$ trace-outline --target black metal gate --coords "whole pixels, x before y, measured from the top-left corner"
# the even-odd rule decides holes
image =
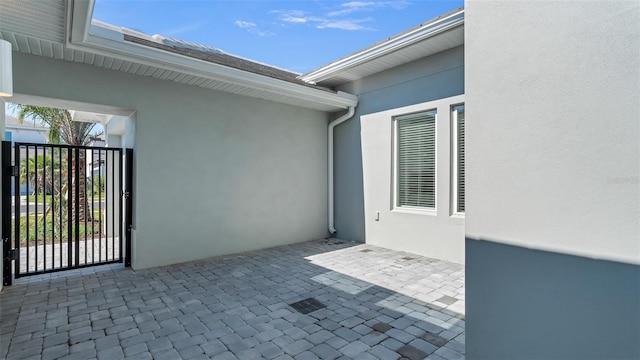
[[[132,149],[127,149],[24,143],[14,143],[2,141],[2,207],[3,285],[11,285],[13,276],[20,277],[112,263],[123,263],[130,267],[132,213]],[[14,268],[12,277],[12,263]]]

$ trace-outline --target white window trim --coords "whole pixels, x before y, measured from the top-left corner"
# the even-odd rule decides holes
[[[392,183],[392,207],[390,211],[411,214],[437,216],[437,207],[438,199],[437,195],[438,183],[437,177],[438,169],[438,138],[437,134],[438,120],[438,106],[434,107],[430,107],[417,111],[394,114],[391,118],[393,124],[392,139],[392,172],[393,176]],[[435,171],[434,178],[435,185],[434,202],[434,208],[428,208],[408,206],[400,206],[398,198],[398,153],[398,118],[408,115],[422,113],[430,112],[435,111],[434,121],[435,123],[434,129],[435,133],[434,167]]]
[[[461,218],[465,218],[465,212],[460,212],[458,209],[458,198],[459,194],[458,189],[458,174],[457,170],[458,166],[458,134],[457,113],[455,112],[455,108],[466,104],[463,102],[450,104],[451,143],[451,186],[451,217]],[[465,134],[466,132],[466,117],[465,119]],[[465,154],[466,152],[466,145],[465,147]]]

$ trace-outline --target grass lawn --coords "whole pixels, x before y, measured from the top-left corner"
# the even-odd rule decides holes
[[[45,195],[41,194],[39,195],[29,195],[27,198],[29,203],[46,204],[51,204],[52,199],[52,195]],[[96,202],[105,200],[105,195],[104,193],[96,194],[98,193],[94,194],[92,199],[91,193],[87,195],[87,201],[91,204],[92,200]]]
[[[68,221],[66,215],[63,218],[61,223],[59,214],[50,214],[43,218],[43,213],[20,217],[20,242],[21,246],[25,246],[28,242],[32,243],[38,241],[39,244],[43,244],[46,240],[47,245],[53,242],[65,241],[68,237]],[[103,236],[102,231],[101,220],[105,220],[100,214],[100,210],[95,210],[93,214],[94,216],[93,221],[86,221],[86,226],[84,221],[79,222],[79,236],[81,239],[94,237]],[[11,220],[13,236],[15,240],[15,220]],[[75,238],[75,224],[71,224],[72,238]]]

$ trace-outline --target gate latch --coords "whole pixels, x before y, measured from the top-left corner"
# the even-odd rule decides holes
[[[122,192],[122,196],[126,199],[128,199],[130,196],[130,192],[125,190],[123,191]]]

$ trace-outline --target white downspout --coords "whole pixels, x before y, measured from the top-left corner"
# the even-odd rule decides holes
[[[349,119],[355,114],[355,106],[350,106],[347,113],[337,119],[330,122],[328,126],[328,228],[331,235],[333,235],[337,232],[334,226],[334,160],[333,141],[334,127]]]

